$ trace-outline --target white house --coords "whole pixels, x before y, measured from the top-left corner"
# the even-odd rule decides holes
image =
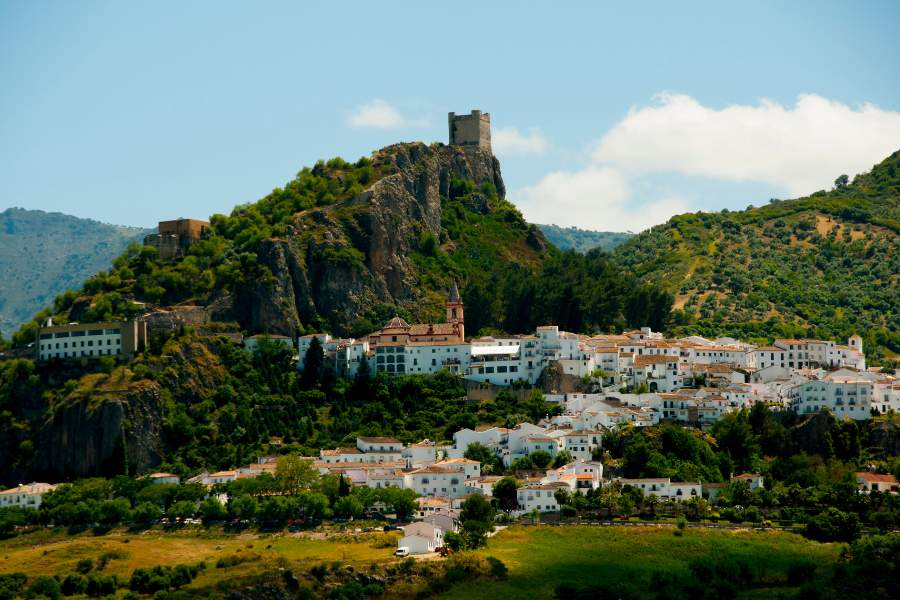
[[[398,541],[398,548],[404,547],[409,549],[409,553],[414,555],[434,552],[443,546],[443,531],[438,527],[430,523],[422,522],[416,522],[403,527],[404,536]]]
[[[39,508],[42,502],[42,495],[55,489],[58,486],[51,484],[34,482],[26,485],[22,485],[6,490],[0,491],[0,508],[6,507]]]
[[[857,484],[860,491],[866,493],[870,493],[874,491],[885,493],[897,493],[900,488],[897,479],[893,475],[887,474],[880,474],[869,472],[857,472],[855,475]]]
[[[748,473],[744,474],[740,474],[731,478],[731,481],[742,481],[747,483],[751,491],[764,488],[764,477],[758,473]]]
[[[617,479],[617,481],[623,485],[629,485],[642,490],[645,495],[654,495],[663,500],[684,501],[694,497],[702,497],[702,484],[699,482],[673,482],[668,478],[644,478],[640,479]]]
[[[401,453],[401,458],[405,461],[407,469],[414,469],[428,466],[442,459],[446,456],[446,448],[443,446],[439,446],[431,440],[426,439],[418,443],[413,444],[403,449]]]
[[[793,387],[789,393],[790,409],[799,414],[811,414],[823,409],[829,410],[838,418],[846,417],[857,420],[871,419],[872,403],[874,396],[874,383],[860,374],[853,373],[847,374],[836,372],[828,375],[822,380],[811,380]]]
[[[517,490],[517,499],[518,507],[516,514],[526,514],[536,510],[539,512],[555,512],[559,511],[559,505],[555,497],[555,492],[560,489],[564,489],[568,490],[569,486],[564,483],[552,483],[548,484],[534,484],[522,487]]]
[[[402,453],[404,446],[400,440],[389,437],[363,437],[357,437],[357,449],[364,454],[364,458],[365,462],[390,462],[403,460]]]
[[[201,478],[201,482],[205,485],[212,485],[221,484],[234,481],[238,478],[238,474],[237,470],[225,470],[223,471],[215,472],[211,474],[206,474]]]
[[[407,472],[404,477],[404,487],[412,489],[418,494],[424,496],[433,496],[460,497],[468,493],[465,474],[463,468],[451,468],[433,465]]]

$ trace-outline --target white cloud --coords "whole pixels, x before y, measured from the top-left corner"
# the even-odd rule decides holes
[[[900,147],[900,114],[868,104],[855,108],[815,95],[802,95],[791,108],[764,99],[756,105],[734,105],[718,110],[706,107],[688,95],[660,94],[656,105],[634,109],[601,138],[593,153],[594,163],[615,165],[630,173],[673,172],[730,180],[764,182],[785,188],[792,197],[831,187],[834,179],[843,172],[852,176],[868,169]]]
[[[375,99],[358,107],[347,117],[347,123],[353,128],[370,128],[387,130],[403,128],[417,123],[417,121],[409,118],[402,114],[396,107],[381,99]]]
[[[549,173],[536,185],[524,188],[515,195],[515,199],[528,221],[536,223],[545,223],[607,231],[639,231],[663,222],[673,215],[690,210],[687,203],[677,196],[671,196],[640,204],[633,203],[632,194],[628,180],[622,172],[614,168],[598,166],[590,166],[580,171],[558,171]]]
[[[539,132],[532,130],[527,136],[514,127],[507,127],[505,128],[496,128],[492,134],[492,147],[496,154],[501,155],[543,155],[549,146],[547,141]]]

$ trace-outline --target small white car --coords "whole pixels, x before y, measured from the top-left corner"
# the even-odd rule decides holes
[[[401,557],[405,557],[410,555],[410,551],[408,547],[400,547],[394,552],[395,556]]]

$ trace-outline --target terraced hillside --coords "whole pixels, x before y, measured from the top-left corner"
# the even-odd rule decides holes
[[[768,205],[735,212],[683,214],[636,236],[614,251],[618,265],[635,271],[644,281],[662,284],[676,296],[672,327],[678,333],[723,334],[753,338],[770,338],[774,336],[809,336],[844,339],[855,332],[864,337],[869,355],[875,358],[892,357],[900,350],[900,151],[849,183],[840,178],[832,191],[821,191],[804,198],[772,202]]]

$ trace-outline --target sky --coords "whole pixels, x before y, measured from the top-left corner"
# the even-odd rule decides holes
[[[69,2],[0,0],[0,210],[14,206],[60,212],[117,224],[147,226],[174,217],[203,218],[258,199],[290,180],[303,167],[337,155],[352,161],[396,141],[447,141],[447,112],[465,113],[476,108],[491,113],[494,151],[502,165],[509,196],[529,221],[612,231],[638,231],[686,211],[736,209],[829,188],[837,175],[862,173],[900,147],[900,1],[685,2],[588,3],[470,2],[323,3],[277,2]]]

